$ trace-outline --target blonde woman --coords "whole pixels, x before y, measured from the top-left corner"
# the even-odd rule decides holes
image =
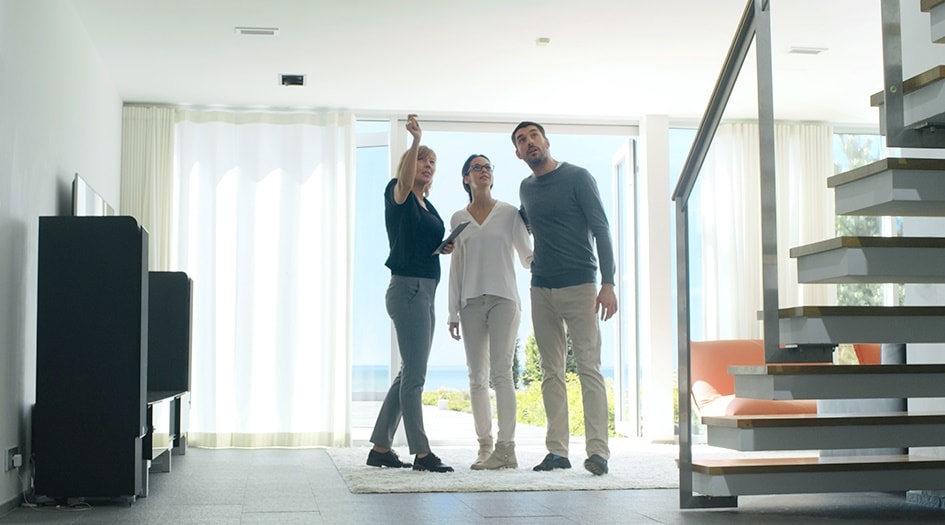
[[[437,211],[427,197],[436,168],[436,156],[432,149],[420,144],[421,130],[415,115],[411,114],[405,127],[412,137],[412,145],[401,158],[397,178],[390,181],[385,190],[385,221],[391,252],[385,264],[391,271],[391,280],[386,296],[386,306],[395,328],[402,364],[383,402],[370,441],[374,444],[366,463],[372,467],[409,468],[420,471],[452,472],[453,468],[445,464],[431,451],[423,423],[421,398],[432,342],[435,321],[434,310],[435,289],[440,279],[440,256],[434,252],[443,238],[445,227]],[[413,464],[402,462],[391,448],[394,436],[402,418],[410,452],[415,455]],[[448,245],[441,253],[450,253],[454,247]]]

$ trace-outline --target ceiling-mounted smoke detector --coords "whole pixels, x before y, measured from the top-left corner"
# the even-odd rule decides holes
[[[265,27],[235,27],[234,29],[236,34],[244,36],[277,36],[279,32],[279,28]]]
[[[791,54],[810,55],[818,55],[828,50],[827,48],[815,47],[805,47],[795,46],[790,48],[788,52]]]

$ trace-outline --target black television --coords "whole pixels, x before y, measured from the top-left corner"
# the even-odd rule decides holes
[[[73,216],[111,216],[116,214],[114,210],[104,198],[86,181],[77,173],[75,173],[72,188],[72,212]]]

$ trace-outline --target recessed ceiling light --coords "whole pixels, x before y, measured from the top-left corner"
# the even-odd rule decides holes
[[[790,48],[788,52],[791,54],[814,55],[820,54],[828,50],[828,48],[814,47],[805,47],[795,46]]]
[[[549,37],[540,37],[536,39],[536,45],[540,47],[542,47],[546,46],[550,44],[551,40]]]
[[[279,32],[279,28],[265,27],[235,27],[234,29],[236,34],[248,36],[276,36]]]

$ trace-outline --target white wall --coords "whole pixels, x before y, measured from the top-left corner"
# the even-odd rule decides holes
[[[68,0],[46,0],[38,1],[0,0],[0,454],[15,445],[27,453],[29,440],[29,412],[35,399],[36,283],[38,216],[69,214],[73,172],[80,172],[117,210],[120,193],[121,99]],[[0,515],[19,498],[21,482],[14,471],[0,471]]]

